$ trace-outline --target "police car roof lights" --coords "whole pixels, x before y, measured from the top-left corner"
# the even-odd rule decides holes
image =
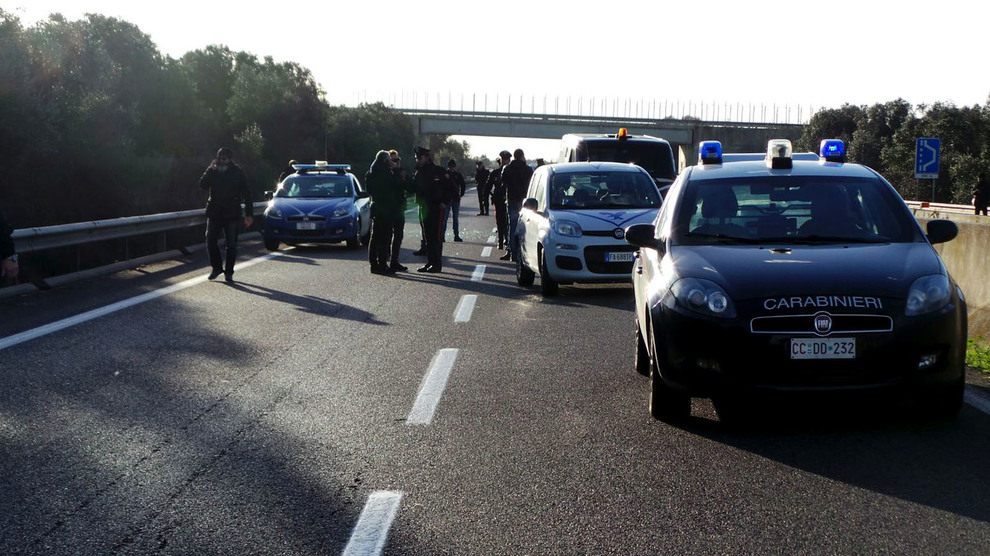
[[[793,166],[793,152],[790,140],[784,139],[773,139],[768,142],[766,157],[766,163],[768,168],[773,169],[791,169]]]
[[[351,172],[351,165],[347,164],[328,164],[327,161],[320,161],[318,160],[311,164],[292,164],[292,167],[299,173],[306,173],[312,171],[334,171],[338,173]]]
[[[698,162],[703,165],[710,164],[722,164],[722,144],[718,141],[703,141],[699,143],[699,158]]]
[[[819,155],[826,162],[846,163],[846,149],[843,141],[838,139],[826,139],[821,141]]]

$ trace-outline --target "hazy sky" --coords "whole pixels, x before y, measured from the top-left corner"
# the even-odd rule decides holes
[[[96,0],[0,0],[0,6],[28,27],[58,11],[71,20],[95,12],[129,21],[149,35],[161,52],[174,58],[215,43],[309,68],[334,104],[354,104],[360,100],[417,98],[418,104],[471,102],[522,97],[539,106],[543,97],[588,101],[592,98],[629,99],[647,104],[778,105],[805,112],[847,103],[868,105],[902,98],[912,104],[952,102],[960,106],[986,103],[990,90],[986,59],[988,8],[977,1],[844,1],[794,2],[633,0],[622,2],[503,0],[498,2],[410,1],[295,1],[271,2]]]

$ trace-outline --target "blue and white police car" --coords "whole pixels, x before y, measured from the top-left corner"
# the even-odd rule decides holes
[[[311,164],[292,164],[296,172],[283,179],[274,192],[266,192],[269,203],[264,212],[264,223],[262,231],[265,248],[275,251],[282,242],[291,245],[303,243],[333,243],[346,242],[347,247],[353,249],[368,243],[371,223],[369,194],[365,191],[357,178],[350,171],[350,164],[328,164],[322,160]]]
[[[523,286],[531,286],[538,273],[543,296],[556,295],[559,284],[628,282],[635,249],[623,240],[625,227],[638,223],[648,223],[654,219],[661,205],[662,199],[650,174],[637,165],[609,162],[576,162],[541,166],[534,171],[518,221],[516,235],[520,255],[516,263],[517,283]]]
[[[958,227],[949,220],[931,220],[923,230],[894,188],[872,168],[846,162],[842,141],[823,141],[820,154],[794,155],[789,140],[772,140],[763,155],[724,155],[718,142],[701,143],[698,165],[685,169],[671,187],[655,222],[627,227],[625,239],[639,249],[631,274],[635,290],[636,369],[651,378],[650,412],[656,419],[675,420],[689,416],[692,397],[711,397],[720,415],[747,412],[747,404],[763,403],[765,393],[832,395],[842,392],[873,393],[887,392],[910,397],[925,414],[944,416],[956,414],[963,400],[968,313],[963,294],[932,245],[955,238]]]

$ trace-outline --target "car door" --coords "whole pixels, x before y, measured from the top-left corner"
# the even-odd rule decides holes
[[[370,232],[371,222],[370,207],[371,209],[370,197],[363,193],[364,191],[363,187],[355,176],[351,175],[354,191],[354,204],[360,217],[361,236],[367,236]]]
[[[547,229],[546,206],[546,187],[548,171],[538,168],[531,179],[530,185],[527,194],[527,199],[536,199],[537,205],[535,210],[525,208],[521,210],[517,230],[517,237],[520,247],[520,255],[524,264],[535,272],[538,268],[538,246],[541,235],[541,230]]]

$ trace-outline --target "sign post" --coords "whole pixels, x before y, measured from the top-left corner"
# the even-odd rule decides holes
[[[916,141],[916,154],[915,175],[916,179],[928,179],[932,180],[932,194],[931,201],[934,202],[935,188],[935,182],[938,178],[940,158],[940,139],[936,138],[918,138]]]

